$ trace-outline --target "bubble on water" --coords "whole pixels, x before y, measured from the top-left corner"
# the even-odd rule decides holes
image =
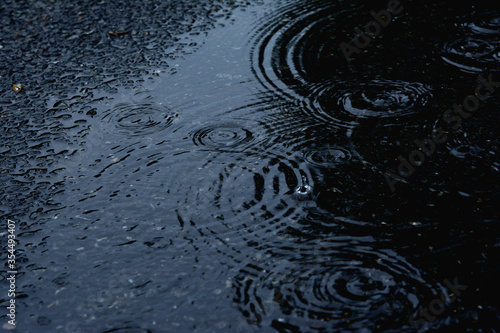
[[[295,189],[293,193],[293,197],[297,200],[301,201],[314,199],[313,192],[313,188],[309,185],[308,184],[304,184],[304,185],[299,186]]]

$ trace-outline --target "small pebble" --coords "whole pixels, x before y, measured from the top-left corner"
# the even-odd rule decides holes
[[[15,92],[19,92],[23,90],[24,89],[22,85],[19,82],[18,84],[14,84],[12,87],[12,88]]]

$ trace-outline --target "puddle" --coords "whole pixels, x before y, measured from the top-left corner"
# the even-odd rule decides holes
[[[479,74],[498,73],[498,13],[480,5],[474,13],[435,2],[425,14],[412,3],[349,64],[338,47],[372,18],[370,4],[320,1],[305,4],[297,1],[224,2],[214,1],[74,4],[57,2],[26,4],[13,1],[0,5],[0,78],[7,83],[0,88],[0,159],[0,216],[17,222],[16,322],[19,332],[233,332],[420,331],[461,328],[487,330],[498,326],[499,301],[494,297],[497,287],[499,176],[497,111],[498,97],[494,93],[457,129],[442,117],[445,111],[474,93]],[[385,176],[388,169],[397,174],[401,156],[408,159],[414,149],[423,156],[413,172],[391,191]],[[423,140],[439,127],[450,137],[444,143],[421,147],[414,141]],[[449,282],[457,280],[468,288],[459,295],[450,291]],[[420,318],[421,310],[437,305],[430,320]],[[0,277],[1,287],[9,287],[5,269]],[[427,30],[437,22],[442,32]],[[5,308],[9,301],[5,293],[0,302]],[[5,249],[7,230],[0,231]],[[3,326],[9,317],[0,312]],[[12,89],[19,82],[24,89]]]

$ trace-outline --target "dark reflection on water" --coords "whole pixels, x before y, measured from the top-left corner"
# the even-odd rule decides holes
[[[405,10],[349,65],[338,47],[373,18],[369,13],[386,5],[324,1],[259,3],[198,1],[91,4],[83,3],[35,3],[32,9],[16,1],[0,5],[0,51],[8,55],[0,61],[0,76],[9,83],[0,89],[1,159],[0,213],[17,222],[17,318],[20,331],[94,332],[401,332],[467,329],[488,332],[499,324],[498,280],[500,256],[498,230],[499,179],[497,94],[481,102],[480,108],[456,129],[442,118],[444,111],[475,92],[477,74],[498,73],[499,15],[485,6],[451,8],[440,2],[430,4],[404,3]],[[405,157],[416,148],[414,141],[426,138],[439,127],[449,136],[391,193],[384,172],[397,169],[400,155]],[[436,304],[442,298],[446,308],[433,311],[433,319],[422,319],[421,310]],[[458,295],[447,282],[457,280],[468,288]],[[26,89],[13,92],[11,85],[20,82]],[[4,308],[10,300],[4,295],[0,302]],[[0,281],[7,286],[5,269]]]

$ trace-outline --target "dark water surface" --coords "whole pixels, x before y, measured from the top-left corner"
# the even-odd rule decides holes
[[[342,41],[354,46],[355,29],[375,19],[369,13],[387,8],[387,2],[327,1],[143,1],[81,2],[37,1],[24,3],[9,0],[0,3],[0,181],[0,213],[2,221],[1,328],[18,332],[495,332],[500,328],[500,258],[498,93],[500,78],[500,15],[495,4],[456,5],[415,1],[401,2],[402,10],[348,63],[339,46]],[[8,326],[7,219],[16,222],[16,327]],[[487,92],[470,116],[460,109],[443,117],[447,109]],[[447,136],[439,143],[429,143],[435,130]],[[19,83],[25,88],[16,92],[11,85]]]

